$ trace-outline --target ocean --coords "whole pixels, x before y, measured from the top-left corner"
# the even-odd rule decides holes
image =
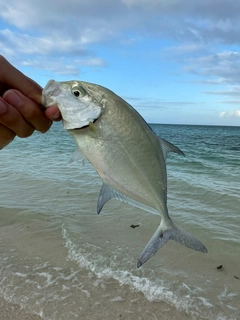
[[[207,247],[208,253],[197,252],[170,241],[138,270],[136,264],[141,252],[159,224],[160,217],[116,200],[108,201],[100,215],[96,214],[97,199],[102,182],[88,161],[68,162],[76,148],[74,141],[62,127],[61,123],[55,123],[46,134],[35,133],[27,139],[16,138],[10,145],[0,151],[0,249],[0,297],[46,320],[102,319],[184,319],[208,319],[229,320],[240,319],[240,134],[240,127],[176,125],[151,124],[152,129],[163,138],[178,146],[186,155],[169,154],[167,161],[168,183],[168,207],[170,217],[180,226],[191,233]],[[135,229],[130,225],[139,225]]]

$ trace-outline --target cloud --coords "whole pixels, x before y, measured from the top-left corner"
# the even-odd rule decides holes
[[[230,88],[226,90],[221,90],[209,91],[203,92],[206,94],[216,95],[220,95],[232,97],[237,97],[239,96],[240,98],[240,86],[231,86]]]
[[[224,104],[228,104],[239,105],[240,107],[240,100],[229,100],[225,101],[219,101],[218,103]]]
[[[204,56],[189,58],[185,63],[187,64],[183,68],[184,71],[205,77],[207,79],[205,82],[206,84],[221,85],[225,84],[232,85],[240,84],[240,52],[234,51],[221,51],[223,52],[216,53],[209,55],[202,55]],[[204,83],[204,81],[201,82]]]
[[[34,55],[36,54],[43,55],[47,55],[49,54],[54,55],[68,53],[72,55],[88,55],[87,50],[84,48],[82,39],[60,38],[56,38],[52,36],[46,36],[42,37],[32,36],[25,33],[14,32],[8,29],[3,29],[5,30],[0,30],[0,44],[3,52],[5,48],[12,48],[19,53]]]
[[[26,67],[30,67],[36,69],[43,70],[47,70],[48,73],[52,73],[57,75],[72,76],[77,77],[79,76],[81,72],[81,68],[86,66],[91,67],[102,67],[106,66],[106,64],[104,60],[91,58],[89,59],[75,59],[71,60],[64,58],[52,59],[50,60],[43,57],[38,57],[34,59],[22,60],[21,59],[20,65]]]
[[[25,33],[14,32],[8,29],[0,30],[0,39],[1,53],[10,59],[14,59],[16,65],[25,66],[41,70],[47,70],[56,74],[78,76],[80,73],[80,68],[85,66],[92,67],[106,67],[107,63],[103,59],[95,57],[93,53],[86,49],[84,44],[84,40],[80,39],[62,38],[50,36],[41,37],[29,35]]]
[[[132,32],[136,35],[140,35],[144,34],[153,37],[162,38],[169,37],[176,40],[187,42],[204,43],[208,43],[213,40],[228,44],[235,43],[240,44],[239,32],[240,26],[239,11],[240,13],[240,5],[239,1],[229,0],[227,5],[225,0],[211,0],[211,2],[204,0],[195,0],[194,2],[186,0],[105,0],[98,1],[92,0],[68,0],[70,1],[60,0],[57,2],[45,0],[23,0],[19,1],[11,0],[0,0],[1,11],[0,12],[0,17],[7,23],[23,30],[32,28],[32,33],[38,32],[42,35],[43,33],[54,34],[61,38],[68,37],[72,39],[76,38],[81,38],[83,43],[94,43],[115,40],[127,40],[132,37]]]
[[[240,44],[240,2],[235,0],[210,0],[180,0],[87,0],[59,0],[58,2],[46,0],[23,0],[19,1],[11,0],[0,0],[0,39],[1,53],[7,57],[20,63],[19,55],[24,55],[24,61],[37,68],[37,59],[42,68],[47,68],[53,70],[64,70],[76,75],[81,66],[106,67],[107,63],[96,49],[96,45],[100,44],[108,48],[126,46],[130,47],[142,42],[143,38],[154,39],[158,45],[163,40],[168,39],[168,43],[162,51],[161,58],[175,61],[180,64],[184,73],[190,73],[202,78],[202,83],[232,85],[240,84],[240,54],[238,48]],[[65,68],[62,57],[68,57]],[[1,20],[6,24],[7,28],[1,28]],[[232,50],[226,49],[231,44]],[[232,49],[236,46],[236,50]]]
[[[93,41],[100,41],[112,34],[112,30],[110,21],[115,19],[121,12],[121,1],[115,1],[117,2],[106,0],[97,1],[91,0],[86,1],[76,0],[68,0],[70,1],[60,0],[57,2],[45,0],[35,0],[34,2],[30,0],[21,0],[19,3],[14,0],[7,0],[9,1],[0,0],[1,9],[0,16],[4,21],[23,30],[31,28],[39,30],[49,33],[54,33],[62,36],[67,35],[73,39],[76,35],[83,37],[84,41],[90,42]]]
[[[0,0],[1,11],[0,16],[4,21],[19,28],[36,28],[50,32],[60,30],[59,34],[72,36],[81,35],[87,42],[106,41],[113,38],[126,37],[126,32],[132,32],[140,34],[144,33],[153,36],[162,38],[167,36],[173,39],[180,39],[186,41],[197,41],[201,40],[204,43],[217,40],[223,43],[236,43],[240,44],[239,32],[240,24],[239,14],[240,10],[240,5],[239,1],[229,0],[227,4],[225,0],[213,0],[210,2],[206,0],[195,0],[194,2],[186,0],[105,0],[98,1],[92,0],[68,0],[70,1],[60,0],[57,2],[45,0],[23,0],[19,1],[11,0]]]
[[[185,43],[187,44],[183,44],[176,46],[172,46],[164,49],[163,51],[163,55],[169,57],[169,55],[174,59],[179,59],[180,55],[182,60],[182,56],[188,56],[196,54],[198,54],[203,51],[204,53],[206,50],[206,49],[204,45],[199,43]]]
[[[56,75],[64,75],[79,76],[80,72],[80,66],[76,64],[75,67],[73,63],[69,64],[64,61],[64,59],[58,59],[54,62],[53,60],[49,61],[43,58],[39,57],[36,59],[21,60],[21,66],[28,67],[30,67],[34,69],[42,70],[47,70],[48,73],[52,73]]]
[[[174,109],[187,107],[191,107],[197,105],[197,103],[189,101],[164,101],[160,99],[153,99],[145,97],[140,98],[136,97],[128,97],[126,96],[122,98],[124,99],[130,103],[131,105],[140,110],[147,109],[145,110],[154,109],[170,109],[168,108]]]
[[[240,84],[240,52],[236,50],[234,51],[218,49],[218,47],[214,46],[214,52],[211,52],[212,48],[203,44],[188,43],[182,45],[165,48],[162,53],[163,58],[176,63],[181,66],[182,72],[192,74],[198,77],[198,79],[189,81],[193,84],[218,85],[228,85],[235,86]]]
[[[234,118],[238,117],[236,118],[240,117],[240,108],[239,110],[231,111],[224,111],[219,114],[221,116],[219,117],[226,118]]]

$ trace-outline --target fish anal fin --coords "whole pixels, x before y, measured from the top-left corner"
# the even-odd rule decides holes
[[[102,185],[98,199],[97,208],[97,213],[99,214],[101,211],[106,202],[113,198],[115,198],[113,190],[111,187],[104,183]]]
[[[148,260],[170,239],[175,241],[189,248],[202,252],[208,252],[205,246],[191,234],[187,232],[178,226],[170,220],[168,223],[167,229],[164,225],[163,219],[159,226],[154,234],[146,246],[141,255],[138,261],[137,266],[138,268],[144,263]]]
[[[143,210],[145,210],[154,214],[159,214],[159,212],[155,209],[130,198],[124,195],[105,183],[103,183],[101,188],[98,200],[97,207],[97,213],[99,214],[106,202],[110,200],[111,199],[115,199],[120,200],[131,205],[139,208]]]

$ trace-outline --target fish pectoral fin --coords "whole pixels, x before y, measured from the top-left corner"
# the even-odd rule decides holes
[[[159,137],[158,137],[160,145],[161,145],[163,152],[165,160],[166,160],[166,158],[169,152],[179,153],[177,154],[184,156],[185,156],[184,152],[182,152],[179,148],[167,141]]]
[[[68,165],[76,162],[82,162],[82,165],[86,164],[85,163],[86,158],[83,156],[81,152],[77,149],[72,155],[68,162]]]
[[[141,255],[138,261],[137,266],[138,268],[144,263],[148,260],[170,239],[175,241],[189,248],[196,250],[196,251],[207,252],[206,247],[198,240],[195,237],[178,226],[170,220],[167,229],[165,226],[163,220],[162,220],[159,226],[154,234],[146,246]]]

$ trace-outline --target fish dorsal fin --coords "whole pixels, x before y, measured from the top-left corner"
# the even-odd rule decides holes
[[[166,160],[166,158],[169,152],[172,152],[177,153],[183,156],[185,156],[185,155],[179,148],[167,141],[159,137],[158,137],[160,145],[161,145],[163,152],[165,160]]]
[[[150,212],[155,214],[159,214],[159,212],[155,209],[143,204],[128,197],[120,193],[107,184],[103,183],[100,192],[97,205],[97,213],[99,214],[106,202],[110,200],[111,199],[115,199],[120,200],[134,206],[139,208]]]
[[[82,162],[82,165],[86,164],[85,163],[86,158],[83,156],[81,152],[77,149],[72,155],[68,162],[68,165],[76,162]]]

